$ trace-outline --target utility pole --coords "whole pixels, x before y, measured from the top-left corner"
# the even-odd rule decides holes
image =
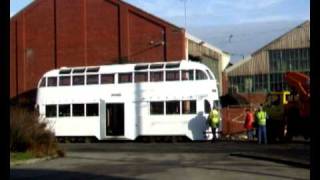
[[[186,12],[187,14],[187,10],[186,6],[187,0],[181,0],[179,1],[183,1],[184,5],[184,19],[185,23],[184,21],[185,25],[185,30],[187,27],[187,17],[185,16],[187,16]]]

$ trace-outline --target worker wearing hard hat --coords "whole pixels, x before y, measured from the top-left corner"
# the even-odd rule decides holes
[[[258,110],[256,114],[256,118],[258,127],[258,141],[260,145],[262,142],[262,140],[264,144],[267,144],[267,132],[266,128],[267,118],[267,114],[263,109],[262,105],[261,105]]]

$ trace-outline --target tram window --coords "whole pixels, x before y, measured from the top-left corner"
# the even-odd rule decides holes
[[[210,104],[206,99],[204,102],[205,112],[206,114],[210,113],[211,107],[210,108]]]
[[[114,82],[114,74],[101,74],[100,81],[101,84],[113,84]]]
[[[84,116],[84,104],[73,104],[72,107],[72,116]]]
[[[201,70],[196,70],[196,80],[203,80],[208,79],[205,73]]]
[[[184,100],[186,101],[182,101],[182,113],[185,114],[195,114],[196,112],[196,101],[194,100]]]
[[[46,78],[44,76],[41,80],[40,85],[40,87],[45,87],[46,85]]]
[[[179,79],[179,71],[166,71],[166,81],[178,81]]]
[[[159,114],[164,114],[164,102],[150,102],[150,114],[154,115]]]
[[[135,72],[135,73],[134,81],[137,82],[144,82],[148,81],[148,73],[146,72]]]
[[[151,66],[150,64],[150,69],[162,69],[164,65],[162,64],[152,64]]]
[[[119,83],[128,83],[132,82],[132,73],[120,73],[119,76]]]
[[[62,69],[64,70],[60,70],[59,73],[60,74],[70,74],[71,73],[71,69]]]
[[[157,71],[159,72],[150,72],[150,81],[153,82],[163,81],[163,72],[161,71]]]
[[[180,101],[169,101],[167,102],[166,103],[166,114],[180,114]]]
[[[82,75],[78,76],[73,76],[73,83],[72,81],[73,85],[84,85],[84,76],[80,76]]]
[[[70,84],[70,76],[63,76],[59,77],[59,86],[69,86]]]
[[[213,80],[214,79],[210,72],[207,70],[206,71],[208,74],[210,79]]]
[[[144,70],[148,69],[148,65],[136,65],[134,69],[137,70]]]
[[[93,84],[98,84],[99,83],[99,79],[98,75],[87,75],[86,84],[90,85]]]
[[[56,117],[57,115],[57,106],[55,105],[46,105],[46,107],[45,111],[46,117]]]
[[[181,63],[175,63],[173,64],[166,64],[166,66],[165,67],[169,69],[172,68],[179,68],[180,64]]]
[[[91,104],[86,104],[86,116],[98,116],[99,114],[99,109],[98,111],[99,107],[98,109],[98,103],[95,103]]]
[[[59,105],[59,111],[58,109],[59,113],[59,117],[66,117],[70,116],[70,104],[62,104],[64,105]]]
[[[73,73],[76,73],[74,74],[79,73],[84,73],[85,69],[84,68],[82,69],[73,69]]]
[[[92,68],[87,68],[86,72],[98,72],[99,71],[99,67],[96,67]]]
[[[46,86],[57,86],[57,77],[48,77],[48,85]]]
[[[193,80],[194,79],[194,75],[193,70],[182,70],[182,80]]]

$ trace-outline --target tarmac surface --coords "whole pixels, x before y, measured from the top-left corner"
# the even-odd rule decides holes
[[[310,145],[306,142],[296,142],[285,144],[280,144],[260,145],[255,142],[233,141],[220,141],[213,144],[209,142],[162,143],[117,142],[84,143],[66,144],[60,144],[60,147],[66,151],[66,157],[15,166],[11,166],[11,179],[247,179],[295,179],[299,180],[306,179],[310,179]]]

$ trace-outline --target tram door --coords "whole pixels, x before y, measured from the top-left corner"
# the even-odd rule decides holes
[[[112,104],[106,104],[106,135],[113,136],[119,136],[124,135],[124,104],[122,103],[116,103]]]

